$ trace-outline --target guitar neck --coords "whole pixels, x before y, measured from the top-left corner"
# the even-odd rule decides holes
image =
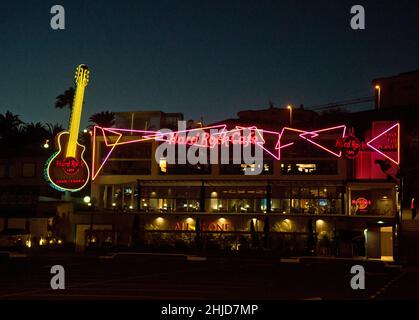
[[[82,84],[78,84],[76,88],[75,94],[73,102],[72,111],[69,127],[69,134],[70,132],[66,153],[66,157],[75,157],[77,148],[77,141],[79,132],[82,109],[84,96],[85,86]]]

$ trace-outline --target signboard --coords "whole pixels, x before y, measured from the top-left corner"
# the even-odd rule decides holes
[[[364,142],[360,142],[358,138],[352,135],[351,135],[336,140],[336,146],[340,148],[345,156],[350,159],[352,159],[356,158],[361,150],[365,150],[366,146]]]

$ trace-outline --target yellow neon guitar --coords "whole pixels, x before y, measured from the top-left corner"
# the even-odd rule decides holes
[[[85,147],[77,142],[78,136],[84,95],[85,89],[89,81],[89,71],[86,65],[81,64],[76,68],[75,79],[76,89],[70,118],[69,131],[63,131],[56,136],[56,148],[58,151],[53,154],[47,162],[45,171],[46,177],[51,186],[60,191],[66,191],[75,192],[80,190],[86,186],[88,182],[90,173],[88,166],[84,158]]]

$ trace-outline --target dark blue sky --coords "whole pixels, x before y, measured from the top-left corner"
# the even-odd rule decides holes
[[[78,1],[9,1],[1,0],[0,8],[0,112],[10,109],[27,121],[59,122],[68,124],[68,110],[54,110],[55,97],[71,85],[75,66],[80,63],[86,63],[91,69],[91,83],[87,89],[83,124],[92,113],[104,110],[122,111],[158,109],[171,112],[184,112],[186,119],[203,117],[206,122],[235,116],[238,110],[267,107],[270,99],[278,106],[303,103],[307,106],[373,94],[370,81],[376,77],[391,75],[419,68],[419,10],[417,1],[358,1],[266,0],[158,1]],[[66,8],[66,31],[55,31],[50,28],[50,7],[58,3]],[[366,31],[353,31],[350,27],[350,7],[356,4],[364,5],[366,12]]]

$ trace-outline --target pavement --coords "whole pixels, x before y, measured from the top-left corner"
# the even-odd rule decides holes
[[[198,301],[213,300],[372,300],[399,299],[419,299],[419,268],[401,266],[396,264],[379,261],[310,257],[291,258],[283,259],[275,257],[243,257],[209,256],[155,253],[144,254],[119,253],[110,255],[72,255],[12,256],[0,263],[0,300],[133,300],[194,300]],[[365,290],[353,290],[349,284],[353,276],[350,272],[351,267],[356,264],[365,267]],[[50,286],[52,276],[50,272],[52,265],[62,265],[65,270],[65,290],[52,290]]]

